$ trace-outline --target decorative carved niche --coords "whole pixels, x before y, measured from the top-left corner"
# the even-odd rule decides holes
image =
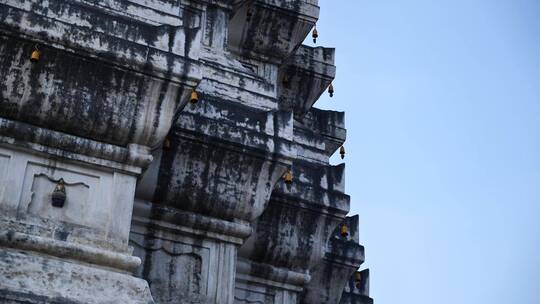
[[[54,219],[60,219],[67,222],[77,223],[81,223],[81,217],[83,217],[88,206],[90,186],[83,182],[67,182],[62,179],[66,194],[66,197],[63,208],[58,208],[51,204],[51,198],[52,194],[56,189],[61,179],[53,178],[43,173],[38,174],[34,174],[31,189],[31,197],[27,208],[27,212],[40,217]]]

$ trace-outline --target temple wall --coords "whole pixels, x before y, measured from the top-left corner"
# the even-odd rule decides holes
[[[318,19],[319,9],[317,0],[259,0],[237,1],[215,0],[0,0],[0,213],[0,303],[194,303],[217,304],[250,303],[354,303],[359,296],[369,299],[366,280],[356,282],[355,272],[363,261],[363,247],[358,244],[357,217],[348,217],[350,198],[345,192],[345,164],[331,165],[328,158],[345,143],[344,113],[317,109],[312,106],[335,78],[335,49],[301,45]]]

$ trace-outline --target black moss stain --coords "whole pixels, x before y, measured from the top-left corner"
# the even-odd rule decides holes
[[[163,152],[158,177],[157,188],[154,194],[154,202],[170,205],[180,209],[231,220],[235,218],[250,219],[254,216],[252,212],[260,197],[255,195],[259,179],[264,177],[269,181],[262,190],[266,190],[268,196],[272,187],[272,180],[276,170],[285,170],[278,165],[280,148],[279,132],[284,126],[278,117],[274,115],[275,133],[272,139],[276,141],[276,151],[267,151],[267,140],[271,140],[266,136],[261,136],[268,119],[268,113],[255,110],[249,107],[208,96],[201,92],[197,110],[190,110],[180,115],[169,136],[172,148]],[[259,138],[263,141],[250,148],[244,147],[244,141],[248,139]],[[221,113],[221,117],[204,117],[203,112]],[[193,122],[193,125],[183,125],[183,120]],[[259,193],[263,198],[265,193]],[[236,125],[241,123],[242,127]]]
[[[331,82],[330,73],[327,69],[332,65],[322,64],[322,70],[316,67],[317,62],[316,57],[321,48],[303,47],[302,52],[298,52],[290,57],[284,65],[280,69],[281,80],[286,76],[287,81],[278,83],[279,90],[278,95],[280,109],[293,111],[296,119],[301,120],[310,110],[313,105]],[[333,49],[322,48],[323,56],[325,63],[330,63],[331,56],[334,52]]]
[[[346,195],[334,189],[336,170],[338,176],[342,172],[342,168],[296,160],[293,164],[294,182],[293,190],[287,190],[280,186],[274,190],[269,204],[258,220],[254,250],[249,257],[256,262],[268,263],[275,266],[304,271],[310,269],[322,259],[321,253],[326,244],[335,231],[346,210],[339,210],[340,206],[333,202],[343,200]],[[327,208],[335,215],[329,215],[316,211],[320,208]],[[329,205],[325,206],[324,196],[330,198]],[[298,204],[307,204],[313,206],[306,209]],[[305,183],[300,181],[300,176],[310,182]]]
[[[46,13],[58,16],[76,16],[85,25],[75,25],[58,40],[44,32],[39,34],[42,39],[57,42],[75,50],[79,48],[78,42],[85,43],[98,40],[103,45],[107,45],[110,51],[93,51],[99,60],[85,57],[85,51],[75,53],[60,51],[45,46],[41,47],[42,57],[40,61],[30,66],[31,71],[19,73],[19,75],[29,74],[28,81],[18,86],[19,90],[31,92],[24,108],[14,109],[13,105],[1,107],[1,113],[12,114],[5,117],[17,116],[15,112],[25,113],[29,121],[37,125],[123,146],[130,142],[151,145],[154,141],[160,120],[163,101],[169,92],[173,101],[180,103],[183,90],[176,84],[171,88],[173,68],[180,55],[173,54],[170,48],[165,55],[168,63],[164,83],[150,77],[120,68],[114,68],[101,60],[129,65],[133,58],[118,57],[118,53],[130,53],[134,56],[144,57],[149,54],[148,47],[133,42],[153,45],[157,38],[156,27],[137,20],[117,15],[112,15],[97,6],[52,1],[46,8],[39,3],[34,3],[32,13],[26,16],[32,26],[49,27],[53,21],[44,17]],[[144,118],[140,102],[144,102],[152,82],[160,86],[161,91],[156,100],[157,104],[149,133],[144,134],[142,139],[138,134],[143,130],[136,130],[137,121]],[[185,58],[187,58],[199,28],[189,28],[186,29]],[[50,113],[35,113],[43,104],[50,104],[51,114],[57,114],[54,125],[45,123],[43,117]],[[10,8],[0,13],[0,17],[20,20],[23,13]],[[190,67],[188,59],[180,78],[187,79]],[[189,26],[193,23],[191,19],[198,17],[185,12],[183,17]],[[149,61],[142,72],[154,73],[154,68]],[[30,41],[24,44],[25,51],[31,52],[34,43]],[[174,43],[176,32],[171,28],[169,42]],[[8,98],[4,92],[8,89],[2,85],[3,98]],[[3,53],[13,54],[12,50],[2,49]],[[130,124],[129,131],[119,126]],[[17,25],[13,25],[11,30],[18,31]],[[6,42],[8,46],[13,46],[12,40]],[[25,63],[26,58],[20,58],[21,63]],[[49,97],[45,92],[54,94]],[[12,62],[2,67],[9,67]],[[149,53],[156,54],[155,49]],[[75,121],[76,126],[69,125]]]
[[[271,9],[259,7],[257,3],[251,4],[253,8],[253,15],[249,22],[246,24],[244,33],[242,35],[242,46],[244,56],[249,57],[252,52],[260,53],[270,57],[283,59],[287,57],[300,45],[301,41],[296,44],[291,43],[293,35],[296,29],[302,26],[299,12],[303,1],[285,1],[282,8]]]
[[[75,300],[70,299],[65,297],[54,297],[44,296],[32,294],[24,292],[20,292],[4,289],[0,289],[0,302],[5,303],[26,303],[30,304],[39,303],[64,304],[80,304],[80,302]]]
[[[40,61],[30,65],[28,59],[21,55],[16,61],[14,57],[6,56],[2,62],[2,76],[7,78],[7,72],[17,79],[29,79],[16,83],[10,92],[6,92],[7,86],[3,85],[0,113],[3,117],[29,122],[36,125],[93,139],[123,145],[127,144],[128,140],[122,132],[125,119],[133,115],[134,109],[126,99],[133,95],[124,84],[135,82],[141,76],[134,74],[129,74],[124,71],[115,69],[89,59],[83,59],[66,52],[59,51],[45,46],[40,46],[42,54]],[[34,43],[12,39],[8,39],[7,44],[12,47],[3,49],[3,54],[30,54]],[[13,98],[21,96],[16,92],[26,92],[24,99],[17,103],[12,102]],[[124,87],[116,85],[123,82]],[[46,108],[48,112],[41,112]]]

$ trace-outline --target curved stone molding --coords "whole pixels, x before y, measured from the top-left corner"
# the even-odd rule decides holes
[[[252,231],[251,227],[241,223],[225,221],[195,213],[180,210],[166,206],[151,203],[146,201],[136,200],[134,205],[133,222],[142,227],[153,226],[157,229],[161,229],[175,231],[179,233],[197,231],[204,232],[206,238],[213,238],[220,241],[225,241],[237,244],[242,244],[244,239],[248,237]]]
[[[152,147],[159,144],[170,128],[175,113],[186,104],[191,90],[202,77],[197,63],[201,36],[200,12],[178,5],[171,7],[158,0],[151,1],[152,5],[143,6],[127,0],[108,1],[104,6],[90,6],[74,1],[39,1],[25,0],[1,5],[0,20],[3,26],[0,35],[0,77],[5,80],[0,88],[2,102],[0,106],[0,116],[46,128],[121,146],[131,143]],[[29,62],[30,55],[35,48],[42,54],[37,62]],[[167,9],[176,9],[179,17],[170,16]]]
[[[142,304],[154,304],[148,285],[145,281],[125,273],[110,271],[106,269],[87,264],[74,263],[65,259],[51,258],[46,255],[33,255],[23,251],[3,248],[0,262],[0,302],[5,303],[62,303],[85,304],[119,303]]]
[[[36,43],[48,45],[80,55],[85,55],[127,68],[178,80],[189,78],[197,68],[196,64],[189,66],[188,60],[198,60],[200,54],[201,24],[202,9],[193,4],[155,0],[144,1],[128,0],[94,1],[90,2],[54,0],[45,1],[31,0],[3,2],[0,16],[4,31],[19,36],[36,39]],[[47,52],[43,50],[42,55],[46,56]]]
[[[284,0],[250,0],[248,1],[235,1],[235,13],[231,19],[229,29],[229,44],[231,49],[247,57],[260,58],[281,62],[297,49],[317,20],[319,15],[318,0],[300,0],[296,1]]]
[[[283,183],[278,183],[273,193],[269,205],[258,220],[254,228],[255,232],[240,250],[240,255],[253,261],[304,272],[310,270],[322,260],[327,240],[348,211],[349,207],[349,197],[341,192],[334,188],[334,184],[339,184],[344,175],[344,165],[320,167],[311,165],[305,162],[295,161],[293,167],[294,176],[292,185],[288,186]]]
[[[286,269],[298,273],[311,274],[323,263],[326,255],[327,245],[339,223],[343,221],[349,209],[349,196],[344,193],[344,164],[333,166],[329,165],[329,156],[345,141],[345,131],[343,127],[343,113],[311,109],[301,118],[294,121],[294,141],[297,154],[292,166],[293,179],[289,184],[282,180],[276,184],[267,208],[254,224],[254,232],[239,250],[239,256],[253,264],[260,265],[259,269],[271,268]],[[261,295],[249,293],[260,288],[262,294],[275,294],[277,298],[268,303],[297,303],[302,300],[302,293],[311,281],[293,282],[286,277],[270,276],[271,271],[252,271],[237,279],[237,294],[261,299]],[[320,300],[310,299],[315,303],[327,303]],[[237,269],[237,274],[242,274],[241,269]]]
[[[280,69],[278,79],[278,92],[280,108],[293,111],[296,119],[301,119],[311,109],[313,105],[323,92],[325,92],[335,76],[334,56],[335,50],[330,48],[316,47],[310,47],[302,44]]]
[[[345,133],[343,129],[343,113],[311,109],[303,120],[294,120],[294,139],[297,157],[292,166],[293,180],[290,185],[282,181],[277,183],[273,192],[270,203],[256,223],[254,228],[254,232],[240,251],[241,256],[257,263],[267,263],[274,266],[294,269],[298,271],[308,271],[323,259],[325,245],[335,228],[345,217],[349,209],[349,196],[344,193],[344,164],[334,166],[328,165],[329,150],[335,148],[345,140]]]
[[[255,263],[251,261],[239,258],[237,263],[236,284],[234,303],[262,303],[266,304],[279,303],[297,303],[297,293],[301,291],[299,287],[309,282],[311,278],[309,274],[296,272],[285,268],[276,267],[266,264]]]
[[[33,64],[28,59],[28,55],[31,51],[33,42],[0,37],[0,54],[1,78],[9,80],[1,87],[2,101],[0,108],[0,115],[6,118],[29,123],[34,125],[122,146],[132,143],[154,147],[168,132],[175,112],[186,104],[190,90],[182,84],[151,77],[141,73],[130,72],[92,59],[82,59],[70,53],[52,48],[41,47],[42,52],[47,52],[42,61]]]
[[[0,232],[0,246],[22,250],[27,250],[46,254],[60,258],[67,258],[93,264],[122,270],[124,271],[133,272],[140,266],[141,262],[139,258],[127,255],[117,253],[106,250],[98,249],[94,247],[71,243],[22,233],[13,231]]]
[[[171,148],[156,156],[158,162],[152,165],[141,185],[137,196],[161,204],[172,206],[178,209],[227,220],[240,219],[248,222],[258,217],[264,209],[269,199],[274,185],[290,164],[292,150],[291,143],[292,129],[290,112],[266,112],[256,110],[223,100],[202,97],[197,106],[190,107],[180,115],[169,136]],[[156,170],[154,166],[160,167]]]
[[[286,284],[301,285],[308,283],[311,279],[310,275],[306,273],[295,272],[290,270],[287,268],[282,268],[276,267],[266,264],[255,263],[251,261],[239,258],[237,266],[237,271],[239,274],[252,275],[260,277],[263,276],[270,280],[286,283]]]
[[[346,136],[346,130],[344,126],[345,114],[341,112],[312,108],[301,120],[296,123],[294,127],[295,131],[295,140],[298,144],[297,151],[299,158],[316,163],[327,164],[330,156],[344,143]]]
[[[306,286],[302,295],[300,303],[310,304],[313,303],[339,303],[343,292],[352,276],[364,261],[364,247],[358,244],[358,215],[351,217],[347,217],[338,227],[334,232],[326,245],[324,259],[311,271],[312,279]],[[346,225],[349,234],[346,236],[341,235],[340,231],[341,225]],[[353,276],[351,280],[356,280]]]
[[[372,298],[370,298],[369,291],[369,269],[364,269],[364,270],[356,272],[350,277],[344,290],[339,304],[373,304],[374,302]],[[360,280],[357,280],[359,276]]]
[[[148,169],[139,183],[136,195],[139,201],[136,205],[132,226],[131,240],[139,243],[171,241],[200,253],[202,269],[198,274],[207,285],[203,288],[184,291],[186,299],[215,303],[232,304],[234,299],[234,280],[237,249],[251,233],[250,223],[262,213],[267,204],[275,184],[290,164],[294,153],[292,139],[292,113],[266,110],[253,105],[245,105],[236,100],[224,99],[204,91],[207,85],[200,86],[198,103],[187,107],[179,116],[167,138],[168,146],[155,152],[155,160]],[[166,273],[151,273],[161,265],[169,263],[169,258],[162,255],[147,259],[153,251],[143,248],[134,252],[144,262],[138,275],[148,280],[152,291],[160,303],[177,303],[169,295],[176,292],[170,288],[152,287],[165,285],[153,282],[179,281]],[[184,268],[184,276],[189,277],[193,275],[191,268]],[[174,236],[168,235],[171,231],[175,231]]]

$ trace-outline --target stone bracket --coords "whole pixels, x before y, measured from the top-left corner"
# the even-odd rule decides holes
[[[278,95],[280,108],[293,111],[296,119],[300,120],[311,108],[335,77],[336,69],[334,65],[334,48],[312,47],[302,45],[280,68],[278,79]]]
[[[235,12],[230,21],[229,38],[229,46],[237,52],[249,57],[279,62],[288,57],[297,49],[317,20],[319,15],[319,9],[317,1],[301,0],[295,1],[291,6],[291,1],[259,0],[251,0],[247,1],[236,1]]]

